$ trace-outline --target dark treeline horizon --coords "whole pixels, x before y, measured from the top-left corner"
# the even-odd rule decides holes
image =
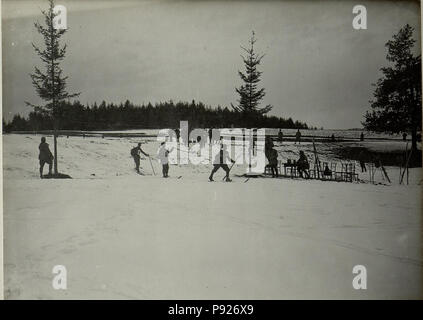
[[[79,100],[72,102],[63,102],[60,107],[60,112],[57,116],[59,123],[59,130],[113,130],[146,129],[179,128],[180,121],[188,121],[190,129],[197,128],[262,127],[288,129],[309,129],[307,124],[291,118],[286,118],[264,115],[257,115],[245,117],[245,115],[237,111],[227,108],[207,106],[201,102],[179,102],[175,103],[171,100],[163,102],[136,105],[127,100],[123,103],[117,104],[104,102],[83,105]],[[27,117],[16,114],[10,122],[3,121],[3,129],[5,133],[15,131],[24,131],[51,130],[53,126],[53,119],[48,115],[32,110]]]

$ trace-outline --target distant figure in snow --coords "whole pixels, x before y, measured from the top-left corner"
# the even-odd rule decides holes
[[[364,136],[363,132],[361,132],[360,137],[360,141],[364,141]]]
[[[304,153],[305,152],[301,150],[300,152],[300,156],[297,162],[297,169],[299,174],[302,179],[303,177],[303,173],[305,173],[306,177],[309,178],[309,172],[308,174],[309,165],[308,160]]]
[[[269,167],[271,170],[272,174],[272,178],[278,177],[278,171],[277,167],[278,163],[278,151],[272,148],[270,152],[269,153]]]
[[[172,153],[173,148],[172,147],[169,151],[166,147],[165,144],[165,142],[162,142],[157,152],[157,157],[159,162],[162,166],[162,170],[163,178],[167,178],[168,176],[169,167],[168,156],[171,151]]]
[[[405,131],[402,136],[403,137],[403,141],[406,141],[407,137],[407,133]]]
[[[178,128],[175,129],[176,137],[176,142],[179,143],[180,135],[180,129]]]
[[[39,146],[39,152],[40,150],[39,156],[39,160],[40,166],[39,170],[40,174],[40,178],[43,178],[43,169],[46,162],[49,166],[49,175],[53,174],[52,173],[52,162],[54,158],[53,155],[50,150],[49,147],[48,143],[46,143],[46,138],[42,136],[41,141],[41,142]]]
[[[295,144],[298,142],[300,145],[301,141],[301,133],[299,129],[298,128],[295,136],[296,138],[294,145]]]
[[[283,138],[283,134],[281,130],[282,129],[279,129],[278,136],[279,143],[280,141],[282,144]]]
[[[145,156],[149,157],[149,154],[145,153],[141,148],[141,143],[138,143],[137,147],[132,148],[131,151],[131,155],[134,159],[137,173],[140,173],[139,169],[140,167],[140,153],[144,154]]]
[[[332,134],[331,137],[331,142],[335,142],[336,140],[334,134]]]
[[[213,131],[211,127],[208,131],[209,141],[210,144],[212,144],[212,133]]]
[[[366,161],[366,155],[364,150],[365,149],[361,150],[358,156],[359,162],[361,169],[361,171],[362,173],[367,171],[366,166],[365,159]]]
[[[221,144],[219,153],[215,156],[215,158],[213,162],[213,168],[211,173],[209,177],[209,181],[214,181],[213,178],[214,173],[220,168],[222,168],[226,173],[225,180],[228,182],[233,181],[229,178],[229,174],[230,170],[227,164],[226,163],[227,160],[232,161],[230,162],[235,163],[235,161],[230,158],[229,155],[228,151],[226,149],[224,144]]]
[[[265,156],[270,163],[270,158],[271,150],[273,149],[274,145],[272,138],[270,136],[266,136],[265,139]]]

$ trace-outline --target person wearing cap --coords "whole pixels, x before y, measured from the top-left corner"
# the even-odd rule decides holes
[[[166,147],[165,142],[162,142],[157,152],[157,157],[159,162],[162,166],[162,170],[163,178],[168,178],[169,166],[169,161],[168,159],[169,153],[173,151],[173,149],[172,147],[169,151]]]
[[[228,161],[235,163],[235,161],[231,159],[225,145],[221,144],[219,153],[217,153],[213,162],[213,168],[211,173],[209,177],[209,181],[214,181],[213,178],[214,173],[220,168],[221,168],[226,172],[225,179],[226,182],[230,182],[232,181],[229,177],[230,168],[228,167],[227,162]]]
[[[42,136],[41,141],[41,142],[39,146],[39,152],[40,150],[39,156],[39,160],[40,166],[39,170],[40,174],[40,178],[43,178],[43,169],[46,162],[49,166],[49,175],[53,174],[52,173],[52,162],[54,157],[49,148],[48,142],[47,144],[46,142],[46,138]]]
[[[144,154],[145,156],[149,157],[149,154],[145,153],[142,149],[141,147],[141,143],[138,143],[137,147],[132,148],[131,151],[131,155],[134,159],[135,164],[135,168],[138,174],[139,173],[140,173],[139,169],[140,165],[140,153]]]

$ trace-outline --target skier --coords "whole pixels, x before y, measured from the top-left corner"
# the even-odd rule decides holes
[[[48,143],[46,143],[46,138],[42,136],[41,141],[41,142],[39,146],[39,152],[40,150],[39,156],[39,160],[40,166],[39,170],[41,180],[43,177],[43,168],[45,164],[45,163],[49,164],[49,175],[53,174],[52,173],[52,160],[54,159],[53,155],[50,150],[49,147]]]
[[[136,168],[135,166],[136,172],[140,174],[139,167],[140,169],[140,153],[144,154],[145,156],[149,157],[149,154],[145,153],[141,148],[141,143],[138,143],[137,147],[132,148],[131,151],[131,155],[134,159]]]
[[[172,152],[173,148],[169,149],[171,150],[166,149],[165,142],[162,142],[157,152],[157,157],[159,162],[162,166],[162,170],[163,178],[168,178],[169,165],[168,158],[169,153]]]
[[[215,156],[213,167],[212,171],[209,177],[209,181],[214,181],[213,178],[214,173],[221,167],[224,171],[225,170],[226,174],[225,178],[226,182],[230,182],[232,181],[229,177],[229,172],[230,170],[227,164],[226,165],[226,160],[230,160],[233,164],[234,163],[236,162],[230,158],[224,144],[221,144],[219,153]]]
[[[298,142],[300,145],[301,140],[301,133],[299,129],[298,128],[295,136],[296,138],[294,145],[295,144]]]

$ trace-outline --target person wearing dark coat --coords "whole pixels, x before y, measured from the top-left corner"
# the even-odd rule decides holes
[[[269,163],[268,165],[271,170],[272,176],[273,178],[279,176],[278,171],[277,165],[278,165],[278,151],[272,148],[270,152],[269,153]]]
[[[270,155],[272,148],[273,150],[274,144],[272,138],[270,136],[266,136],[265,141],[265,156],[269,162],[270,160]]]
[[[40,166],[39,170],[40,174],[40,178],[43,178],[43,169],[46,162],[49,166],[49,175],[53,174],[52,173],[52,162],[54,158],[53,155],[50,150],[49,147],[48,143],[46,143],[46,138],[42,136],[41,141],[41,142],[39,146],[39,160]]]
[[[406,141],[407,139],[407,134],[405,131],[402,136],[403,136],[403,141]]]
[[[307,179],[308,177],[309,179],[309,172],[308,174],[309,165],[308,160],[304,153],[304,151],[300,151],[300,156],[297,162],[297,169],[299,174],[302,179],[303,177],[303,173],[305,173]]]
[[[358,156],[359,164],[360,164],[361,170],[362,173],[367,171],[366,166],[366,154],[364,150],[361,150]]]
[[[295,140],[294,144],[296,144],[298,142],[299,145],[301,142],[301,133],[299,129],[297,129],[297,131],[295,135]]]
[[[141,143],[138,143],[137,147],[132,148],[131,151],[131,155],[134,159],[135,165],[136,166],[135,168],[138,174],[139,173],[141,172],[139,170],[140,166],[140,153],[141,153],[148,157],[150,155],[146,153],[141,149]]]
[[[283,131],[282,133],[281,129],[279,129],[278,136],[279,143],[280,141],[282,144],[283,138]]]
[[[235,161],[234,160],[230,158],[229,154],[225,147],[226,146],[222,144],[219,152],[215,157],[214,161],[213,162],[213,168],[211,173],[209,177],[209,181],[214,181],[213,178],[214,173],[220,168],[221,168],[226,172],[225,179],[226,182],[230,182],[232,181],[229,177],[230,168],[228,166],[226,162],[229,161],[233,163],[235,163]]]

